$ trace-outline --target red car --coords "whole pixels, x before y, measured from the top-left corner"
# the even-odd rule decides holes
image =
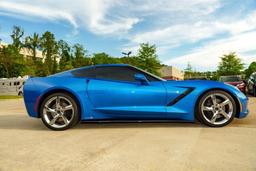
[[[232,85],[236,87],[242,92],[245,94],[246,94],[246,83],[242,80],[240,75],[235,75],[231,76],[221,76],[220,79],[221,82],[224,82],[228,84]]]

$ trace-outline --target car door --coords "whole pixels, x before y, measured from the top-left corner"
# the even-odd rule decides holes
[[[88,96],[94,108],[94,112],[93,117],[96,118],[123,119],[161,119],[165,118],[166,112],[165,106],[166,104],[166,89],[161,81],[141,71],[131,67],[127,66],[109,66],[107,67],[96,67],[95,72],[95,79],[91,79],[88,81],[87,88]],[[137,73],[141,73],[145,75],[149,81],[149,85],[144,85],[134,79],[134,75]]]

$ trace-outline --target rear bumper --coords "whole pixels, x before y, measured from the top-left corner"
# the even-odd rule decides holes
[[[37,102],[38,93],[35,91],[35,87],[33,82],[33,78],[29,78],[26,82],[24,86],[23,92],[24,94],[24,100],[27,112],[30,117],[38,117],[38,114],[36,109],[35,106]]]

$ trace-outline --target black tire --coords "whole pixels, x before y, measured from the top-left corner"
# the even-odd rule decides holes
[[[214,90],[206,93],[200,98],[198,105],[196,114],[196,118],[198,118],[199,122],[200,122],[208,126],[213,127],[222,127],[228,125],[230,123],[231,123],[235,116],[237,111],[236,110],[236,103],[232,96],[226,92],[224,91],[218,90]],[[211,95],[213,94],[219,94],[223,95],[231,101],[230,106],[232,103],[233,108],[232,110],[232,114],[228,120],[225,123],[221,124],[214,124],[208,121],[207,120],[203,115],[202,110],[202,106],[204,101],[208,99],[205,99]]]
[[[62,131],[73,127],[78,123],[80,119],[80,115],[78,105],[73,96],[67,93],[55,93],[46,97],[43,101],[40,107],[40,116],[42,120],[42,121],[46,127],[52,130],[58,131]],[[61,128],[57,128],[50,125],[47,122],[43,115],[43,112],[45,104],[52,98],[56,96],[57,98],[57,96],[66,98],[71,102],[74,111],[73,116],[69,123],[65,126]]]

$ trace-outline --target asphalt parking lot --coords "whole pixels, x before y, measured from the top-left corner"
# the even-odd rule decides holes
[[[90,170],[94,171],[115,170],[194,170],[256,170],[256,98],[250,97],[249,104],[250,113],[247,118],[240,120],[236,119],[228,126],[221,128],[209,128],[196,123],[121,123],[81,124],[74,128],[66,131],[58,132],[48,130],[39,119],[34,119],[27,116],[23,101],[22,99],[0,101],[0,171],[7,170],[61,170],[65,171],[74,170]]]

